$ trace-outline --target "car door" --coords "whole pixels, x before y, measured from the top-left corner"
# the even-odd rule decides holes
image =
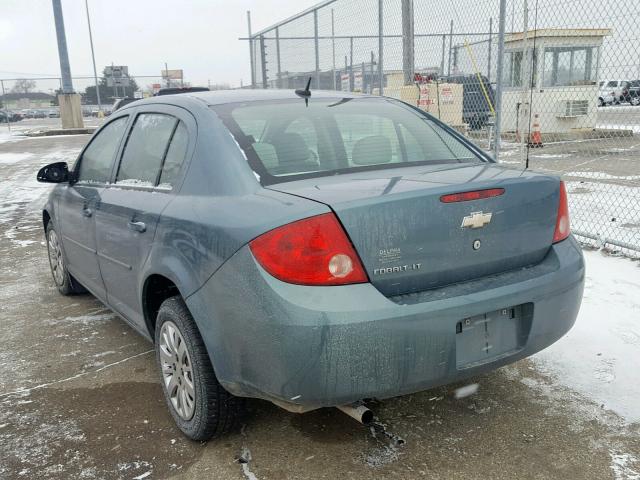
[[[131,127],[117,167],[114,172],[114,182],[105,188],[101,196],[101,201],[96,213],[97,255],[104,281],[110,306],[139,327],[145,327],[140,288],[143,280],[140,276],[150,251],[158,221],[162,212],[173,197],[190,140],[189,125],[195,125],[193,118],[179,107],[155,106],[153,111],[139,111]]]
[[[57,215],[68,268],[71,274],[84,286],[98,297],[105,298],[105,291],[96,254],[96,234],[94,213],[99,205],[102,192],[111,175],[115,158],[122,139],[128,119],[126,115],[114,119],[104,126],[92,139],[75,164],[71,182],[63,188],[57,211]]]

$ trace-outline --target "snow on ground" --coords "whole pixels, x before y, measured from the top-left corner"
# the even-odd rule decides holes
[[[0,124],[0,144],[4,143],[17,141],[21,139],[26,137],[20,135],[20,132],[14,130],[10,131],[4,126]]]
[[[636,124],[597,124],[596,127],[597,129],[608,130],[630,130],[636,134],[640,134],[640,125]]]
[[[535,366],[557,382],[585,396],[619,415],[627,422],[640,422],[640,383],[637,378],[640,367],[640,263],[624,258],[609,256],[597,251],[584,251],[587,273],[583,303],[575,325],[566,336],[552,346],[532,357]]]
[[[611,175],[603,172],[593,171],[570,171],[565,174],[565,176],[587,178],[599,180],[623,180],[627,181],[640,180],[640,175]]]
[[[615,480],[640,480],[640,472],[631,467],[638,461],[633,455],[627,454],[621,454],[613,452],[609,452],[612,460],[611,468],[614,474]]]
[[[33,155],[30,153],[25,152],[23,153],[0,153],[0,164],[11,164],[19,162],[28,159]]]
[[[8,178],[1,178],[0,185],[0,224],[13,221],[15,212],[24,207],[29,211],[42,206],[46,195],[51,190],[51,184],[39,183],[36,179],[37,165],[34,165],[32,155],[28,153],[6,153],[0,153],[0,165],[11,165],[13,172]],[[65,148],[38,157],[38,165],[44,165],[58,161],[64,161],[73,162],[79,153],[80,148]],[[0,175],[5,175],[1,171]]]
[[[593,181],[567,181],[567,186],[569,206],[572,228],[595,235],[634,244],[640,244],[640,188]]]

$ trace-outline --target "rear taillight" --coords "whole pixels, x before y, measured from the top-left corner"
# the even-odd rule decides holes
[[[297,221],[274,229],[252,240],[249,245],[253,254],[262,267],[273,276],[285,282],[304,285],[341,285],[367,282],[368,278],[357,254],[341,225],[333,213],[328,213]]]
[[[553,238],[553,243],[559,242],[567,238],[570,233],[570,224],[567,195],[565,185],[562,180],[560,183],[560,188],[559,203],[557,215],[556,225]]]

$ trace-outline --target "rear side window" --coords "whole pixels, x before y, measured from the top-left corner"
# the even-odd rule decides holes
[[[179,122],[177,127],[174,132],[163,164],[158,187],[169,188],[174,186],[178,178],[179,173],[187,152],[189,138],[187,128],[183,122]]]
[[[142,113],[137,118],[128,139],[120,164],[117,176],[116,183],[126,185],[155,186],[169,145],[170,140],[178,121],[175,117],[166,114]]]
[[[109,180],[115,155],[118,148],[124,132],[128,118],[128,115],[117,119],[106,125],[96,136],[91,142],[84,152],[80,161],[79,172],[77,177],[78,181],[101,183],[105,183]]]

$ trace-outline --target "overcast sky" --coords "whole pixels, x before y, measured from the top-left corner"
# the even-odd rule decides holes
[[[232,86],[250,82],[248,43],[237,39],[247,35],[246,11],[251,9],[254,32],[307,8],[318,1],[310,0],[89,0],[97,67],[100,72],[106,64],[128,65],[130,75],[159,75],[166,61],[169,69],[183,68],[185,79],[193,84],[228,83]],[[60,73],[51,0],[0,0],[0,78],[10,78],[46,75],[59,77]],[[91,55],[84,0],[62,0],[72,76],[92,75]]]

